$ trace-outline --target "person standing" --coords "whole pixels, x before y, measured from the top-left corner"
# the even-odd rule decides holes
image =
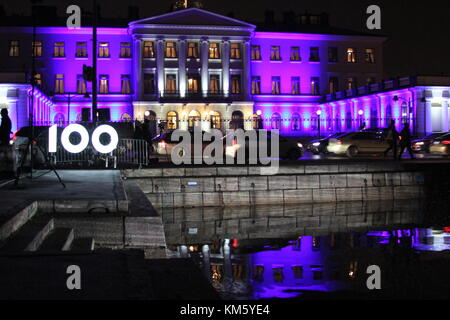
[[[385,158],[388,155],[389,151],[393,150],[393,155],[395,160],[397,157],[397,147],[399,136],[399,135],[395,127],[395,121],[391,119],[391,122],[386,134],[385,140],[389,143],[389,147],[384,153]]]
[[[411,145],[411,135],[410,130],[409,123],[405,122],[404,127],[400,133],[401,138],[400,143],[400,151],[399,158],[401,159],[403,154],[405,150],[409,150],[408,151],[411,157],[411,159],[415,159],[415,158]]]
[[[12,129],[12,124],[8,114],[8,110],[4,107],[1,111],[1,119],[2,117],[0,128],[0,145],[9,145],[11,129]]]

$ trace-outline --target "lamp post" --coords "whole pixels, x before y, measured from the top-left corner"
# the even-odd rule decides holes
[[[257,110],[256,114],[257,114],[258,117],[257,118],[258,123],[257,124],[257,129],[263,129],[263,125],[262,118],[261,119],[262,112],[261,110]]]
[[[316,115],[317,113],[317,119],[318,133],[319,139],[321,135],[321,126],[320,119],[322,112],[321,110],[317,110]]]

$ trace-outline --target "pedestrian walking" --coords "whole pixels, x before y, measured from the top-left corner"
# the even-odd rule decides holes
[[[0,128],[0,145],[9,145],[12,126],[12,124],[8,114],[8,110],[5,108],[3,108],[0,113],[1,113],[1,119],[2,117]]]
[[[391,120],[390,126],[387,130],[385,138],[386,141],[389,145],[389,147],[384,153],[385,158],[392,149],[393,152],[393,156],[395,160],[397,157],[397,146],[399,138],[399,135],[395,127],[395,121]]]
[[[410,130],[409,123],[404,123],[404,127],[400,133],[401,140],[400,141],[400,151],[399,158],[401,159],[403,154],[406,149],[412,159],[416,159],[415,158],[411,145],[411,135]]]

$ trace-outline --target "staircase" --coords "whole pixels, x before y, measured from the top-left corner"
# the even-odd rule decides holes
[[[75,238],[75,233],[73,228],[55,228],[54,218],[43,215],[36,215],[37,207],[32,204],[14,216],[5,221],[1,222],[0,229],[0,256],[7,255],[15,255],[27,252],[32,252],[50,254],[55,254],[63,252],[68,252],[85,253],[95,250],[95,241],[91,238]]]

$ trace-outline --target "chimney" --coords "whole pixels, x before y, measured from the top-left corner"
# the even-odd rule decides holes
[[[265,12],[265,24],[270,25],[275,23],[275,12],[272,10],[268,10],[266,11]]]
[[[130,21],[139,20],[139,7],[135,6],[128,6],[128,18]]]

